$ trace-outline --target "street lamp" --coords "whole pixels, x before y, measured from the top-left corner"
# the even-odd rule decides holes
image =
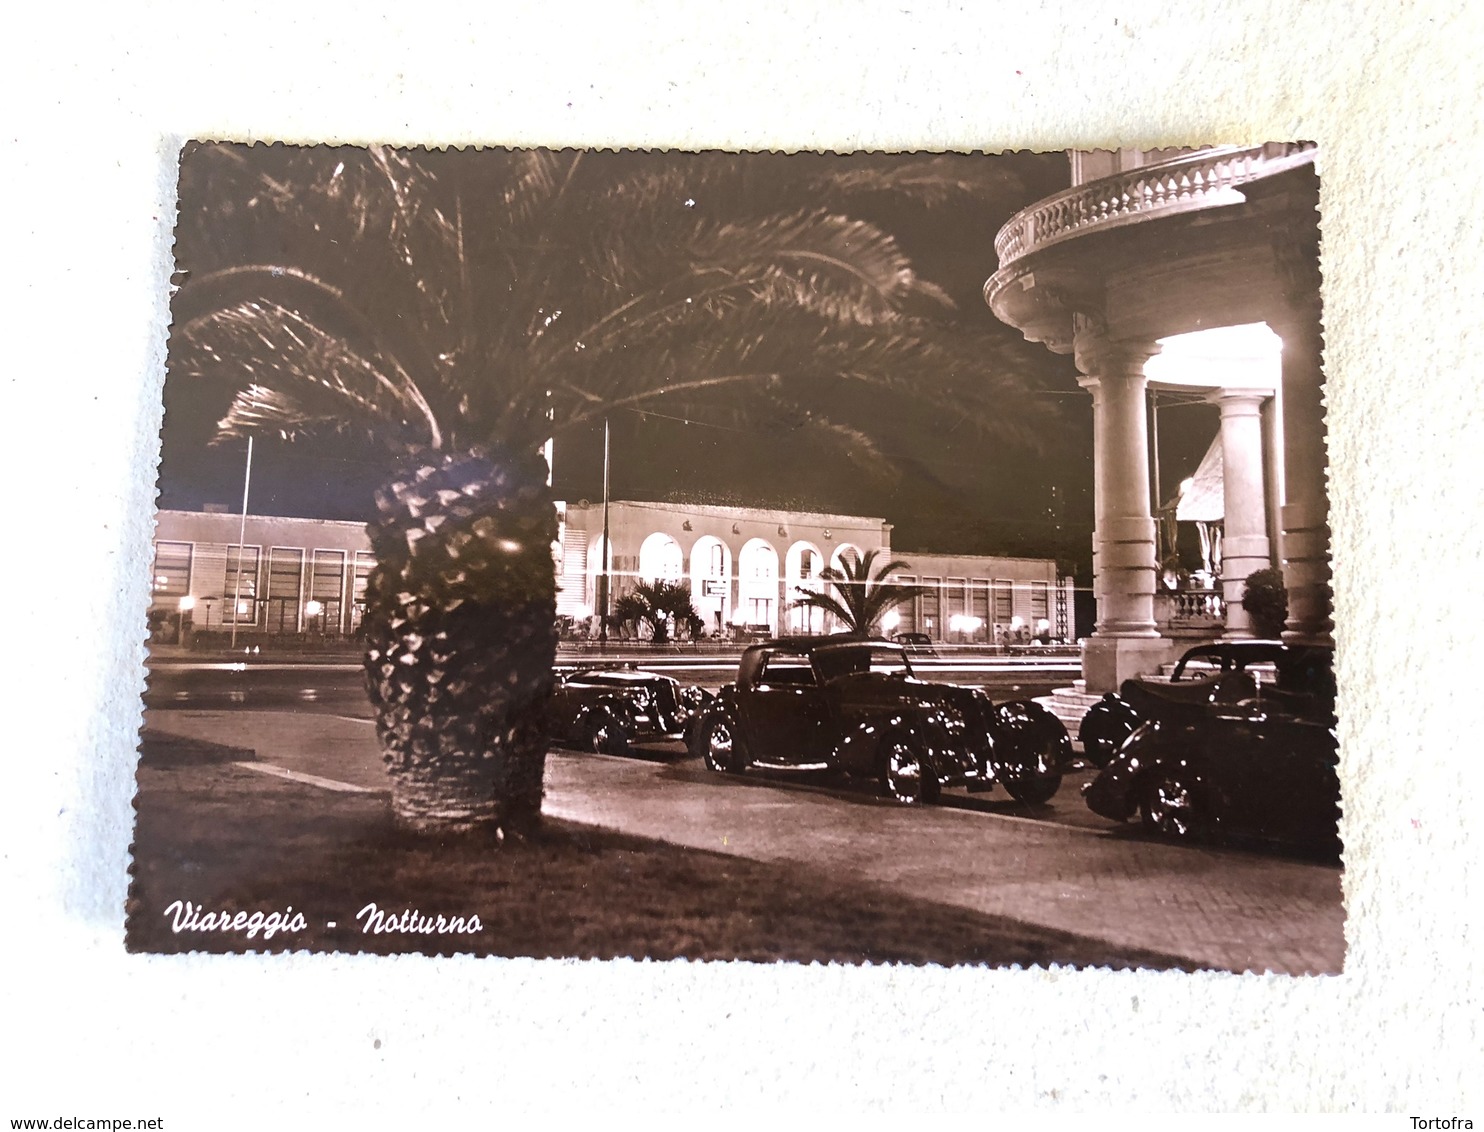
[[[949,630],[967,637],[976,633],[983,626],[983,619],[973,615],[965,614],[953,614],[949,619]]]
[[[178,599],[177,635],[175,644],[179,645],[186,643],[188,639],[188,632],[192,627],[192,612],[195,606],[195,598],[190,595],[184,595]]]

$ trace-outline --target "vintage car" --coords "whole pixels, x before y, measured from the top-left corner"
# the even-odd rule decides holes
[[[999,782],[1013,798],[1031,804],[1045,803],[1060,787],[1062,768],[1070,758],[1070,741],[1062,724],[1041,706],[1024,700],[995,706],[981,689],[917,680],[905,649],[892,641],[836,636],[776,639],[747,648],[741,657],[736,681],[723,687],[698,724],[693,749],[713,771],[736,774],[751,766],[827,769],[878,780],[889,797],[903,804],[931,803],[943,786],[962,785],[985,791]]]
[[[631,743],[671,739],[687,740],[709,695],[700,688],[683,686],[671,676],[625,667],[557,667],[549,706],[553,739],[559,743],[607,754],[627,754]]]
[[[935,658],[939,655],[936,650],[932,638],[925,633],[915,632],[896,633],[892,638],[894,642],[903,646],[909,654],[915,656]]]
[[[1254,693],[1264,667],[1271,667],[1288,654],[1290,648],[1281,641],[1241,640],[1205,644],[1189,649],[1177,663],[1168,682],[1135,678],[1124,681],[1118,692],[1107,693],[1085,713],[1077,733],[1087,760],[1097,767],[1106,766],[1119,746],[1144,722],[1166,705],[1228,703],[1239,701]]]
[[[1277,661],[1274,681],[1256,684],[1251,695],[1239,700],[1181,703],[1140,724],[1085,789],[1085,800],[1094,813],[1124,822],[1140,814],[1148,829],[1170,837],[1255,839],[1318,847],[1336,846],[1340,800],[1334,710],[1335,698],[1331,648],[1291,648]]]

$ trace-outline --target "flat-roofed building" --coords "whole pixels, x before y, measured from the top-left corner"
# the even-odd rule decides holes
[[[877,550],[879,565],[900,558],[910,567],[893,578],[925,587],[918,597],[898,608],[889,632],[923,632],[937,640],[980,643],[1068,636],[1064,615],[1070,600],[1070,581],[1059,582],[1050,559],[920,554],[893,550],[890,523],[879,517],[716,505],[609,501],[609,605],[640,582],[662,579],[688,583],[707,634],[829,633],[840,628],[828,614],[792,607],[802,591],[827,592],[823,570]],[[363,615],[366,580],[375,562],[364,523],[299,518],[165,510],[157,513],[151,622],[160,638],[177,639],[185,626],[194,632],[353,635]],[[559,537],[553,551],[558,583],[557,614],[576,624],[592,620],[598,608],[604,563],[602,503],[558,503]]]

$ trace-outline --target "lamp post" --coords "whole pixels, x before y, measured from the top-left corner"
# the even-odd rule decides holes
[[[249,435],[247,443],[242,510],[237,551],[236,589],[234,597],[233,615],[229,646],[234,650],[238,624],[241,614],[242,561],[245,537],[245,524],[248,504],[253,443],[253,437]],[[256,584],[253,591],[256,598]]]
[[[610,461],[609,422],[605,416],[604,431],[603,501],[603,522],[601,570],[598,581],[599,637],[601,644],[606,645],[608,638],[609,595],[611,554],[609,523],[609,479]]]
[[[195,604],[195,599],[192,595],[181,596],[178,602],[177,634],[176,645],[189,644],[190,632],[192,625],[192,614]]]

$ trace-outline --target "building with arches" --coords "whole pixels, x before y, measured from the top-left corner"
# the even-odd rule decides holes
[[[895,552],[891,544],[892,525],[881,518],[716,505],[611,501],[608,507],[610,602],[642,581],[663,579],[690,583],[693,604],[710,634],[823,634],[839,628],[825,612],[791,607],[801,591],[827,592],[823,569],[877,550],[882,564],[896,557],[909,565],[892,579],[923,587],[918,597],[898,608],[891,630],[923,632],[937,640],[968,644],[1070,638],[1071,579],[1059,577],[1052,559],[941,555]],[[602,505],[584,502],[562,506],[558,613],[579,620],[592,617],[599,604],[598,580],[604,564]]]
[[[938,640],[968,644],[1032,639],[1071,602],[1071,579],[1058,579],[1052,560],[893,553],[890,524],[881,518],[714,505],[612,500],[608,507],[610,602],[642,580],[687,581],[708,636],[824,634],[840,628],[822,611],[790,608],[801,591],[824,591],[823,569],[876,550],[883,565],[895,556],[909,566],[892,579],[923,586],[922,594],[898,609],[889,630],[924,632]],[[173,642],[190,633],[234,633],[238,640],[297,633],[333,637],[354,635],[364,611],[364,586],[375,561],[362,523],[229,513],[224,508],[206,512],[162,510],[157,515],[150,615],[154,638]],[[603,568],[603,506],[586,502],[558,503],[559,541],[553,548],[558,584],[558,615],[577,623],[591,620],[598,606],[598,580]],[[1070,630],[1050,629],[1051,636],[1069,640]]]
[[[690,583],[693,604],[711,635],[739,629],[756,633],[827,632],[831,627],[821,613],[788,608],[800,590],[822,590],[821,573],[826,566],[875,550],[889,555],[891,525],[878,518],[730,506],[611,500],[608,507],[610,602],[640,582],[663,579]],[[598,579],[604,567],[602,505],[583,501],[559,506],[562,550],[559,565],[558,614],[580,620],[593,616],[599,605]]]

